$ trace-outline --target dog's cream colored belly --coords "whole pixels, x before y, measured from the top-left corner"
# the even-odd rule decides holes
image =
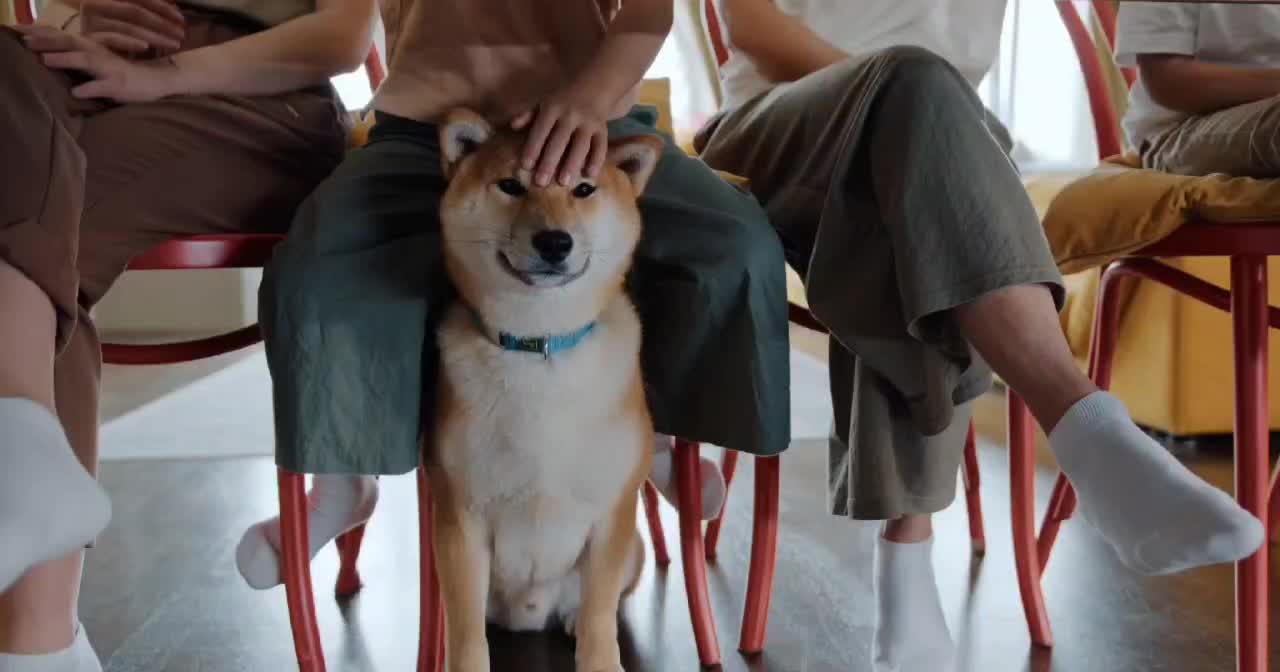
[[[629,483],[645,455],[650,434],[644,419],[622,411],[635,370],[615,364],[638,348],[638,325],[602,323],[594,337],[548,362],[533,354],[501,351],[485,340],[465,315],[452,314],[440,331],[443,380],[460,411],[442,419],[433,450],[457,497],[486,524],[491,552],[488,619],[512,630],[545,629],[554,619],[575,613],[580,599],[578,564],[595,528],[610,514],[621,496],[636,496]],[[635,319],[629,310],[621,315]]]

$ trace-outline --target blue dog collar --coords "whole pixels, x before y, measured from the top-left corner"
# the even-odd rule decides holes
[[[548,360],[553,356],[570,350],[579,345],[596,328],[596,322],[592,321],[574,332],[559,334],[550,334],[542,336],[516,336],[504,331],[498,331],[496,344],[507,351],[539,354]],[[493,333],[487,329],[477,313],[476,322],[481,331],[489,335]]]

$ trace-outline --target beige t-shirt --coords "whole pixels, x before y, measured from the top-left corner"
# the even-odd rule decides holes
[[[466,106],[493,119],[505,119],[531,106],[569,80],[596,53],[621,2],[615,0],[389,0],[379,0],[387,37],[388,77],[375,95],[375,110],[421,121],[435,121],[453,107]]]
[[[194,7],[234,13],[256,20],[268,26],[274,26],[315,11],[315,0],[182,0],[182,3]]]

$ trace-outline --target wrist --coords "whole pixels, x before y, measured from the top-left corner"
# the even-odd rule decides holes
[[[147,61],[146,65],[153,71],[157,85],[157,98],[163,98],[190,93],[189,88],[189,80],[183,66],[179,61],[180,55],[164,56]]]
[[[622,91],[616,91],[617,86],[611,86],[606,82],[595,82],[589,77],[581,77],[574,80],[567,90],[568,96],[595,118],[601,121],[608,121],[612,117],[617,103],[632,89],[628,88]]]

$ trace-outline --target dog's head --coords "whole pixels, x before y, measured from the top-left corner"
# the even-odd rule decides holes
[[[472,305],[491,304],[496,296],[523,297],[557,295],[595,303],[620,290],[641,232],[641,219],[636,202],[661,155],[662,140],[647,135],[615,141],[609,147],[605,166],[596,178],[585,178],[566,186],[555,182],[543,188],[534,185],[531,173],[519,166],[525,135],[494,127],[470,110],[453,110],[439,130],[443,169],[450,182],[441,207],[446,264],[453,282]]]

